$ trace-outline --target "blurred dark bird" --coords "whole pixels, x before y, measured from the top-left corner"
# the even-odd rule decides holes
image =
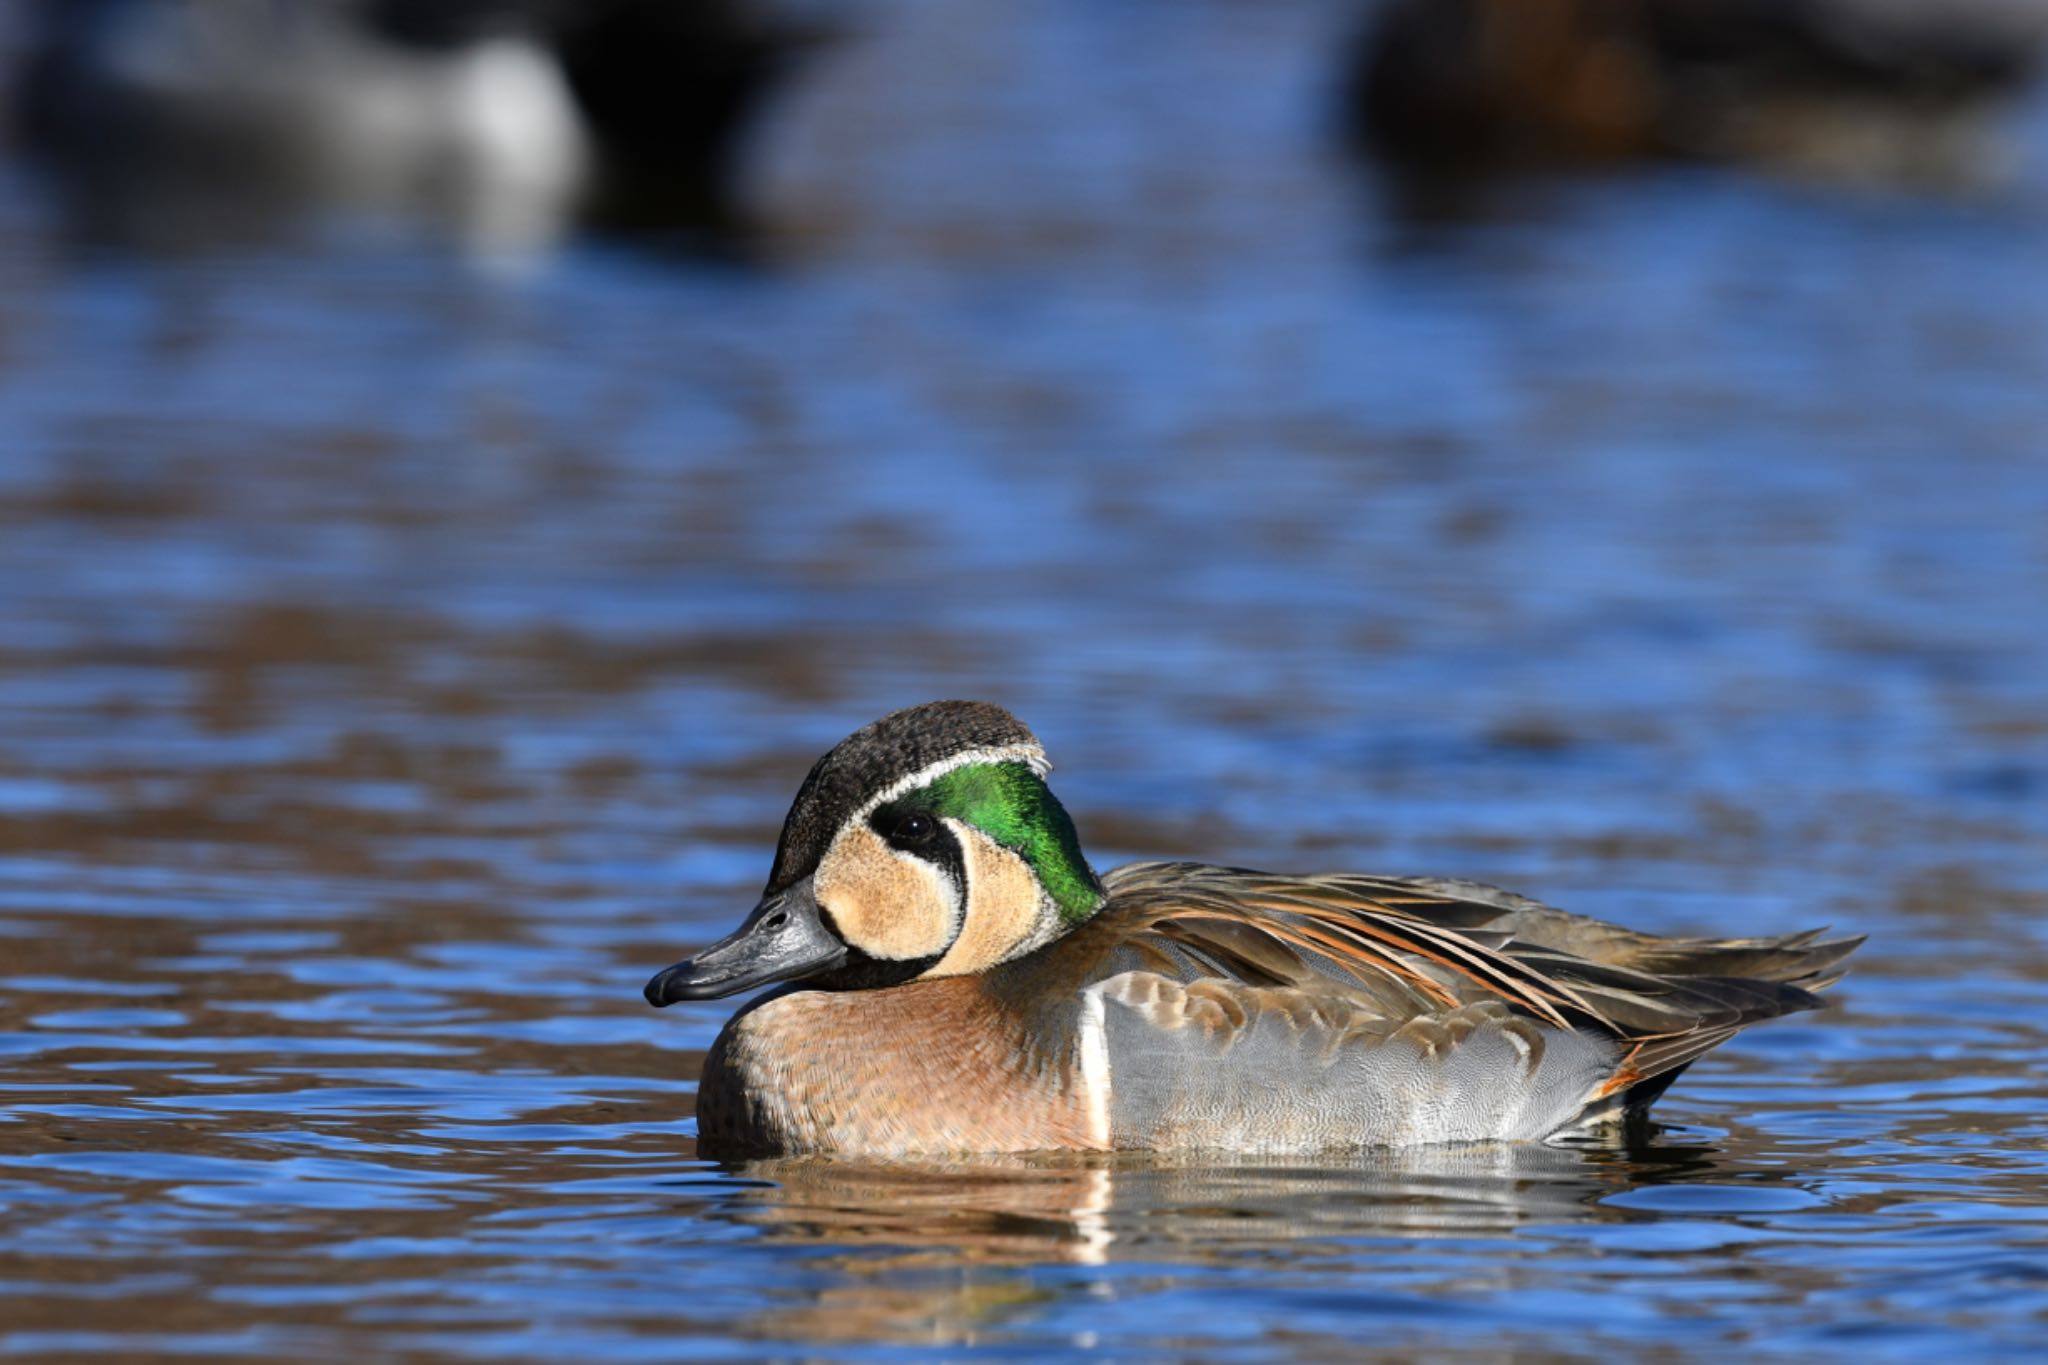
[[[1936,6],[1897,0],[1387,0],[1375,8],[1347,57],[1342,114],[1356,144],[1402,173],[1451,176],[1546,164],[1590,164],[1651,157],[1772,161],[1867,178],[1949,179],[1962,141],[1975,133],[1974,115],[2026,85],[2039,67],[2048,9],[2040,0],[1961,0]]]
[[[49,0],[36,0],[14,75],[11,114],[20,139],[56,171],[83,237],[170,246],[267,235],[305,208],[427,219],[481,254],[530,254],[581,224],[712,234],[732,227],[734,149],[752,113],[795,56],[822,36],[776,14],[764,0]]]
[[[557,0],[548,37],[601,155],[593,211],[601,224],[630,231],[679,222],[728,225],[736,197],[736,159],[748,126],[762,99],[809,51],[830,36],[824,28],[774,16],[742,0]]]

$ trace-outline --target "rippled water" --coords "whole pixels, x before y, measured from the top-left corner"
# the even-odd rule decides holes
[[[2029,1354],[2048,1314],[2048,208],[2037,181],[1947,201],[1688,171],[1558,187],[1500,222],[1397,233],[1316,130],[1318,8],[1051,6],[984,29],[929,5],[832,56],[765,132],[754,193],[778,243],[747,270],[580,249],[508,279],[435,252],[352,240],[149,260],[68,253],[40,182],[10,172],[0,230],[0,1352],[29,1356],[574,1359],[1555,1358],[1598,1352],[1985,1359]],[[819,750],[887,708],[946,694],[1002,700],[1038,728],[1097,863],[1142,855],[1479,876],[1650,929],[1764,934],[1826,923],[1872,936],[1830,1010],[1754,1031],[1697,1066],[1658,1109],[1669,1128],[1640,1149],[1460,1149],[1226,1168],[1096,1160],[885,1169],[816,1162],[717,1166],[693,1151],[692,1083],[724,1006],[646,1010],[639,984],[752,903],[787,799]]]

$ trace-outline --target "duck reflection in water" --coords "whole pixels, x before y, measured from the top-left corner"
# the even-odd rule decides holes
[[[1028,1275],[957,1273],[963,1270],[1158,1262],[1192,1270],[1240,1267],[1246,1259],[1350,1254],[1344,1243],[1377,1236],[1422,1239],[1507,1235],[1527,1225],[1642,1221],[1648,1214],[1602,1204],[1606,1197],[1657,1182],[1690,1180],[1723,1164],[1714,1150],[1690,1145],[1586,1147],[1483,1143],[1312,1157],[1178,1158],[1149,1155],[995,1156],[956,1160],[865,1162],[810,1156],[733,1163],[724,1168],[738,1179],[688,1211],[692,1217],[737,1224],[776,1244],[815,1247],[818,1276],[756,1325],[769,1338],[846,1341],[960,1340],[1040,1307],[1048,1292]]]
[[[726,1169],[752,1183],[708,1213],[758,1228],[776,1240],[858,1246],[891,1245],[992,1262],[1100,1264],[1139,1247],[1219,1248],[1383,1231],[1414,1235],[1503,1232],[1532,1221],[1574,1221],[1606,1195],[1711,1168],[1710,1151],[1688,1146],[1623,1148],[1477,1143],[1317,1157],[1266,1157],[1236,1161],[1154,1156],[994,1156],[955,1160],[860,1162],[821,1157],[772,1158],[733,1164]]]

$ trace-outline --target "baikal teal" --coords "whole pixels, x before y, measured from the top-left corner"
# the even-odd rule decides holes
[[[1471,881],[1351,874],[1284,876],[1192,863],[1136,863],[1096,878],[1081,855],[1073,824],[1043,780],[1050,767],[1035,737],[1009,713],[983,702],[936,702],[894,713],[848,737],[815,765],[792,806],[765,895],[739,931],[648,983],[655,1006],[781,983],[729,1021],[707,1059],[698,1097],[699,1136],[710,1149],[897,1157],[983,1152],[1148,1150],[1292,1153],[1453,1142],[1524,1141],[1625,1129],[1696,1059],[1751,1024],[1813,1007],[1861,940],[1806,933],[1759,939],[1665,938],[1638,933]]]

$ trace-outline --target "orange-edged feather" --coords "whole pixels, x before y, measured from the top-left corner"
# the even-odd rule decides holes
[[[1770,939],[1665,939],[1619,928],[1473,883],[1349,875],[1290,877],[1191,863],[1139,863],[1115,869],[1104,878],[1110,898],[1094,919],[1049,948],[1071,973],[1101,976],[1112,962],[1189,977],[1221,977],[1249,984],[1319,986],[1352,994],[1397,1024],[1492,998],[1553,1027],[1606,1033],[1629,1050],[1600,1095],[1652,1095],[1680,1069],[1751,1022],[1819,1005],[1812,993],[1840,978],[1839,965],[1861,939],[1819,940],[1817,931]]]

